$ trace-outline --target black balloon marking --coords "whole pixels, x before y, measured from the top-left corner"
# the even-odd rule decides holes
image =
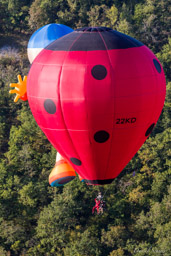
[[[50,114],[54,114],[56,111],[56,106],[54,102],[50,99],[46,99],[44,103],[44,107],[46,111]]]
[[[153,123],[147,130],[145,134],[146,137],[149,136],[153,129],[155,125],[155,123]]]
[[[71,162],[76,165],[79,166],[82,164],[80,160],[76,158],[72,157],[71,159],[70,157]]]
[[[161,69],[162,71],[160,63],[155,59],[153,59],[153,62],[155,67],[159,74],[160,72],[161,74]]]
[[[96,132],[94,136],[94,140],[99,143],[103,143],[107,141],[108,140],[110,136],[108,132],[101,130],[103,131],[100,131]]]
[[[96,79],[99,80],[103,80],[107,75],[107,69],[102,65],[97,65],[93,67],[91,71],[92,76]]]

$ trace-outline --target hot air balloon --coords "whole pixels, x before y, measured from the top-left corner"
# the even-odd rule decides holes
[[[102,185],[111,183],[119,174],[132,158],[148,137],[152,131],[161,113],[164,103],[166,90],[166,86],[164,74],[161,64],[154,54],[142,43],[131,37],[106,27],[92,27],[88,28],[81,28],[56,40],[46,47],[41,52],[33,62],[27,80],[27,91],[29,104],[34,117],[37,123],[52,144],[56,149],[71,165],[76,172],[83,178],[86,183],[96,185]]]
[[[62,186],[66,184],[72,180],[76,177],[76,174],[74,170],[71,165],[69,165],[65,159],[59,154],[57,154],[56,163],[55,167],[52,170],[51,174],[49,176],[49,184],[54,187]]]
[[[43,49],[48,45],[59,38],[73,31],[73,29],[67,26],[62,24],[57,24],[54,23],[43,26],[36,31],[35,31],[31,37],[28,43],[27,54],[28,52],[28,58],[30,62],[31,64],[35,58],[41,51]]]

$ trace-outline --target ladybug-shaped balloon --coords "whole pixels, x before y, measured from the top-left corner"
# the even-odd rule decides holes
[[[89,184],[107,184],[112,182],[119,174],[145,141],[154,127],[160,115],[164,102],[166,90],[164,72],[159,62],[154,54],[145,46],[134,38],[105,27],[95,27],[79,29],[55,41],[46,47],[38,56],[33,63],[28,76],[27,85],[28,99],[31,110],[38,124],[49,140],[57,150],[72,166],[83,179]]]

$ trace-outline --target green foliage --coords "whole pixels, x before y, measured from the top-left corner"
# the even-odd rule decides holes
[[[124,244],[124,240],[128,237],[126,234],[127,233],[124,226],[110,226],[109,231],[105,232],[107,231],[102,230],[102,243],[106,244],[108,247],[115,248],[115,247],[120,248],[120,247],[122,248]]]
[[[122,248],[118,248],[120,249],[114,250],[112,251],[109,256],[124,256],[124,250]]]
[[[170,70],[171,64],[171,39],[169,36],[168,41],[168,43],[164,45],[163,46],[160,52],[155,55],[159,58],[159,59],[162,64],[166,77],[166,80],[167,78],[169,82],[171,78]]]
[[[13,104],[13,101],[11,101],[11,97],[9,94],[9,86],[10,82],[15,81],[17,74],[22,74],[28,71],[28,68],[22,66],[27,65],[27,62],[28,63],[21,54],[16,48],[6,47],[5,47],[0,50],[0,106],[1,104],[0,113],[0,156],[3,157],[3,154],[7,151],[8,147],[8,143],[10,130],[12,125],[16,125],[18,122],[17,118],[16,120],[17,113],[17,109],[19,109],[18,105]]]
[[[0,3],[1,10],[0,13],[2,12],[1,26],[1,30],[5,32],[7,31],[10,32],[14,31],[19,31],[21,32],[23,30],[28,29],[28,15],[30,4],[33,1],[27,0],[20,1],[18,0],[17,1],[11,0],[1,0]],[[4,14],[5,12],[5,16]]]
[[[131,1],[89,0],[56,0],[52,1],[44,0],[25,1],[0,0],[0,30],[1,36],[0,45],[5,47],[0,49],[0,182],[0,256],[18,256],[22,255],[35,256],[112,256],[133,255],[137,256],[170,255],[171,220],[170,151],[170,91],[171,85],[170,78],[170,49],[171,41],[169,37],[170,1],[148,0]],[[26,47],[28,39],[20,31],[26,33],[37,29],[45,24],[54,22],[65,24],[73,28],[84,26],[108,26],[134,37],[145,43],[155,52],[165,71],[167,84],[167,91],[165,105],[159,120],[150,137],[115,181],[110,185],[103,186],[107,208],[102,216],[92,215],[91,211],[94,204],[94,199],[99,191],[99,187],[91,187],[79,182],[78,177],[63,188],[51,188],[48,183],[48,176],[55,162],[56,151],[51,146],[42,132],[37,125],[29,109],[27,102],[13,103],[13,96],[9,95],[9,83],[17,81],[17,74],[28,75],[29,65],[26,54]],[[19,34],[9,35],[12,31]],[[7,47],[7,43],[13,47]]]
[[[88,11],[89,26],[104,26],[111,27],[114,29],[116,29],[116,25],[118,21],[118,10],[116,6],[114,5],[113,5],[110,7],[104,4],[100,5],[98,5],[92,6],[89,12]]]
[[[169,15],[170,7],[169,2],[171,1],[167,1],[161,0],[163,1],[153,0],[146,0],[145,3],[140,3],[135,5],[135,10],[133,18],[135,23],[135,33],[139,39],[141,41],[144,43],[155,52],[160,51],[161,47],[165,44],[167,43],[167,41],[169,33],[169,26],[170,28],[169,21],[170,20]]]

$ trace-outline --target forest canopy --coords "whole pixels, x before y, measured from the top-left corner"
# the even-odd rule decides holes
[[[171,1],[159,0],[72,0],[15,0],[0,0],[0,153],[0,256],[53,256],[57,255],[62,256],[117,256],[132,255],[136,256],[157,255],[169,256],[171,251],[171,222],[170,147],[170,136],[171,132],[170,123],[171,76],[170,72],[171,62],[171,37],[170,33],[171,17]],[[66,25],[74,29],[86,26],[106,26],[127,34],[141,41],[151,49],[160,61],[165,73],[167,88],[165,104],[159,120],[151,135],[135,156],[111,185],[105,185],[103,189],[107,208],[102,216],[92,215],[92,208],[94,204],[94,200],[100,188],[96,186],[88,186],[80,182],[78,178],[61,188],[52,188],[48,183],[48,176],[55,163],[56,152],[38,126],[32,115],[27,102],[13,103],[13,96],[9,95],[9,84],[17,81],[17,74],[27,75],[30,67],[27,57],[27,44],[30,37],[35,30],[49,23],[58,23]]]

